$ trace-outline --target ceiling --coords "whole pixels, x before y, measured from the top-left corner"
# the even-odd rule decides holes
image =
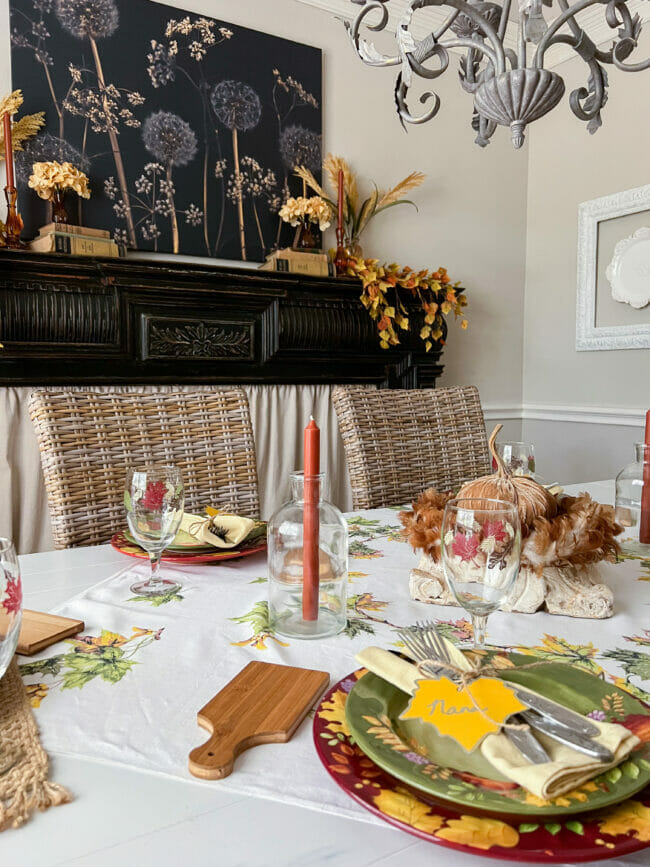
[[[600,3],[579,13],[577,20],[597,45],[606,45],[612,41],[613,30],[609,28],[605,20],[605,7]],[[420,10],[414,16],[411,31],[416,38],[422,38],[437,28],[445,19],[451,10],[435,6]],[[300,2],[324,10],[339,18],[350,19],[355,17],[361,7],[350,0],[296,0]],[[409,5],[409,0],[388,0],[387,7],[389,14],[389,22],[388,29],[394,31],[397,23]],[[570,47],[565,45],[558,45],[549,50],[547,68],[551,68],[576,55]],[[643,21],[650,21],[650,4],[641,0],[628,0],[627,4],[632,14],[638,13]],[[514,49],[516,45],[516,26],[512,22],[508,28],[505,45]],[[545,18],[550,19],[549,10],[545,8]],[[517,0],[513,1],[513,9],[517,8]]]

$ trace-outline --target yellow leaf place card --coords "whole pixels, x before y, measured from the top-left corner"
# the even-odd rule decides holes
[[[527,708],[517,697],[512,688],[500,679],[489,677],[480,677],[465,685],[460,685],[443,676],[437,679],[420,679],[407,708],[401,715],[400,719],[420,719],[435,726],[439,734],[451,737],[469,752],[473,751],[487,735],[497,733],[508,717]]]

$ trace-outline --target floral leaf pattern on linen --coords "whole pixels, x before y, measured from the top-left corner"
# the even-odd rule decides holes
[[[25,687],[32,707],[38,708],[42,702],[53,689],[63,690],[76,688],[80,689],[96,678],[111,684],[118,683],[138,662],[131,658],[142,649],[154,641],[160,640],[164,628],[156,630],[132,627],[133,634],[129,637],[103,629],[99,636],[85,635],[66,640],[72,647],[71,651],[20,665],[19,670],[24,679],[35,674],[41,677],[53,677],[53,682],[26,683]]]
[[[402,528],[398,525],[383,524],[379,519],[370,519],[359,516],[352,516],[347,519],[349,539],[375,539],[388,536],[401,536]]]
[[[372,624],[374,622],[393,626],[388,620],[375,616],[375,613],[384,612],[388,606],[388,602],[375,599],[371,593],[363,593],[350,596],[347,599],[348,616],[344,633],[352,639],[362,632],[374,634],[375,630]]]
[[[616,660],[625,671],[627,682],[633,675],[639,678],[643,681],[650,681],[650,654],[639,651],[615,648],[603,651],[602,658]]]
[[[130,602],[146,602],[150,604],[154,607],[159,607],[172,601],[182,601],[184,598],[179,591],[182,587],[154,595],[146,595],[130,597],[127,601]]]
[[[383,553],[367,545],[362,541],[352,539],[349,543],[349,555],[355,559],[375,559],[383,557]]]
[[[282,647],[288,647],[289,643],[278,639],[274,634],[270,621],[268,602],[264,601],[257,601],[249,612],[239,617],[228,618],[233,622],[250,625],[253,635],[241,641],[230,642],[232,646],[242,647],[249,646],[259,650],[267,650],[267,641],[271,639]]]
[[[545,634],[541,645],[531,646],[533,647],[517,645],[512,648],[517,652],[526,655],[531,655],[550,662],[570,663],[595,675],[599,675],[603,673],[602,667],[598,665],[595,659],[599,650],[591,643],[583,645],[572,644],[564,638]]]

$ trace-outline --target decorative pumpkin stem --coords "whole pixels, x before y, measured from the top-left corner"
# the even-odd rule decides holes
[[[502,458],[498,453],[496,449],[496,438],[503,426],[501,424],[497,424],[494,428],[488,440],[488,446],[493,459],[497,467],[497,477],[502,478],[509,479],[511,474],[509,472]]]

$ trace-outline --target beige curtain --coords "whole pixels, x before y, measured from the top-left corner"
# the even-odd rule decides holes
[[[334,409],[330,399],[332,386],[254,385],[245,387],[249,402],[256,447],[262,517],[267,519],[288,496],[288,476],[291,471],[302,466],[302,431],[312,414],[321,429],[321,465],[329,484],[329,498],[343,511],[351,509],[351,495],[345,458]],[[38,447],[27,409],[31,388],[1,388],[0,393],[0,536],[12,537],[20,554],[53,549],[46,496],[41,471]],[[107,386],[82,389],[147,392],[206,389],[210,386]]]

